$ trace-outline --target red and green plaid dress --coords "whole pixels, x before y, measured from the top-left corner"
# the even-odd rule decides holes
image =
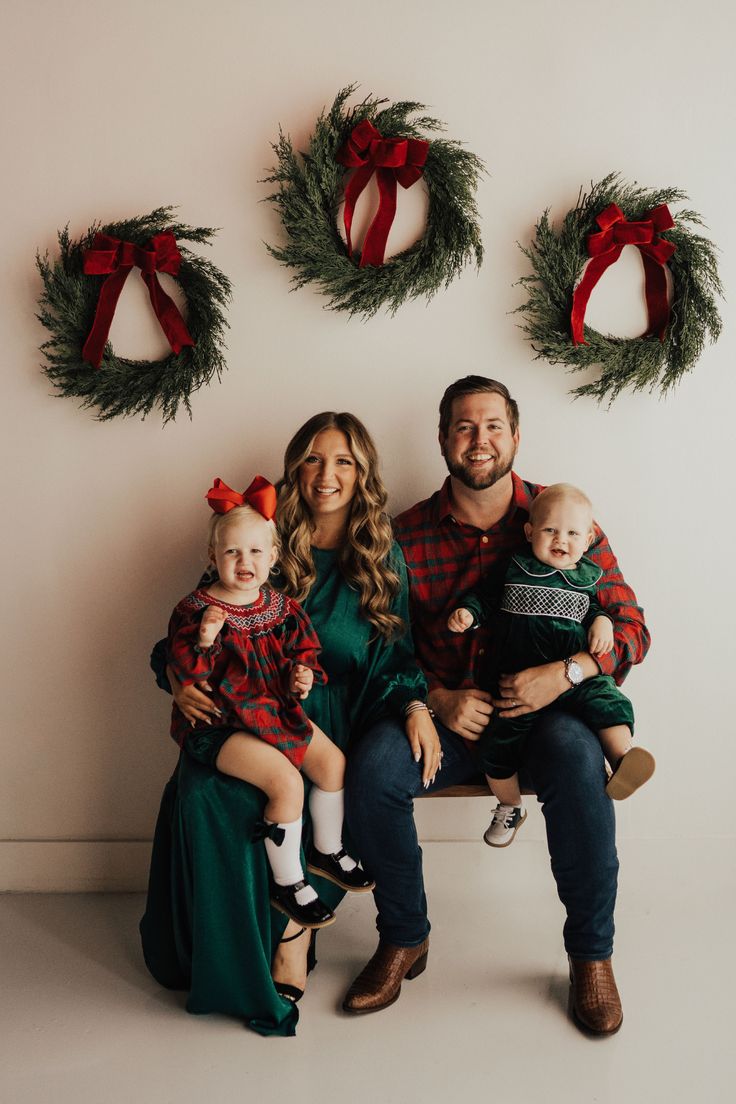
[[[313,670],[316,684],[326,684],[326,676],[318,661],[320,643],[306,613],[289,597],[264,585],[257,601],[249,606],[229,605],[198,588],[178,603],[170,620],[167,647],[167,661],[182,684],[187,685],[206,679],[212,688],[212,697],[222,714],[221,727],[250,732],[277,748],[299,769],[312,736],[312,727],[299,701],[289,690],[289,679],[294,665],[301,664]],[[208,605],[215,605],[226,613],[227,619],[212,648],[201,650],[197,645],[201,616]],[[172,713],[171,735],[181,747],[191,734],[210,729],[205,725],[191,727],[175,704]]]

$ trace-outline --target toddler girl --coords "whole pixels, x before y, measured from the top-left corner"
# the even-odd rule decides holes
[[[186,753],[203,763],[259,787],[268,798],[257,838],[263,838],[272,873],[271,904],[304,927],[319,928],[334,922],[335,916],[306,881],[300,859],[303,798],[302,770],[313,783],[309,797],[314,841],[307,868],[347,890],[366,893],[374,885],[342,847],[344,756],[334,743],[308,719],[298,700],[306,698],[315,681],[323,684],[327,679],[318,662],[319,642],[306,614],[296,602],[267,585],[268,575],[278,556],[278,538],[274,522],[276,490],[258,475],[242,496],[217,479],[206,497],[214,512],[209,531],[209,555],[217,570],[216,581],[187,595],[175,608],[169,626],[166,659],[183,685],[207,680],[220,713],[221,724],[189,723],[174,704],[171,733]]]
[[[478,591],[465,594],[447,622],[450,631],[465,632],[492,614],[496,622],[491,644],[490,687],[494,697],[499,697],[498,676],[558,660],[563,661],[570,688],[552,704],[573,713],[596,730],[612,773],[605,789],[614,800],[627,797],[650,777],[654,769],[653,755],[641,747],[632,748],[633,708],[611,677],[600,675],[583,681],[583,670],[573,656],[587,650],[595,657],[608,653],[613,647],[613,621],[597,601],[596,587],[603,571],[583,554],[594,540],[592,505],[584,493],[568,484],[555,484],[543,490],[533,501],[525,531],[533,554],[514,556],[502,581],[487,575]],[[488,783],[499,803],[483,839],[492,846],[508,846],[526,817],[522,804],[517,769],[522,756],[526,737],[538,714],[534,711],[513,718],[494,712],[479,744]]]

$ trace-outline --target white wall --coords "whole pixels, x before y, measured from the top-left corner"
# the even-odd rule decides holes
[[[574,203],[580,186],[616,170],[648,187],[675,185],[687,191],[722,250],[721,273],[729,300],[734,298],[733,17],[727,4],[622,0],[617,6],[579,0],[502,3],[372,0],[371,4],[170,0],[29,0],[23,5],[1,0],[3,262],[0,272],[5,412],[2,440],[6,495],[3,761],[0,788],[0,887],[46,889],[141,885],[160,790],[176,758],[167,733],[169,702],[153,685],[146,658],[174,603],[197,577],[206,518],[201,496],[215,474],[238,486],[258,471],[277,477],[284,443],[305,417],[325,408],[354,410],[378,438],[394,511],[431,492],[444,475],[435,440],[436,406],[446,383],[470,371],[505,379],[521,403],[524,429],[518,471],[538,481],[569,479],[584,485],[647,612],[654,638],[650,659],[626,683],[637,707],[639,735],[659,757],[653,784],[620,810],[620,832],[627,836],[734,835],[730,804],[734,759],[730,699],[733,607],[730,580],[718,562],[733,540],[733,333],[724,303],[725,334],[670,397],[625,394],[610,410],[568,398],[565,370],[535,360],[509,313],[522,301],[514,282],[527,268],[515,242],[526,242],[546,205],[557,219]],[[424,101],[490,168],[479,193],[487,258],[479,276],[471,269],[445,293],[366,323],[330,313],[315,290],[289,294],[289,274],[267,255],[262,241],[279,241],[279,225],[262,184],[280,122],[302,148],[320,109],[354,79],[365,93]],[[53,250],[58,227],[78,236],[95,220],[113,221],[171,202],[184,222],[222,227],[209,255],[234,281],[227,375],[193,398],[193,415],[163,429],[159,417],[100,424],[69,400],[50,396],[37,348],[46,335],[33,316],[40,284],[33,263],[36,248]],[[111,335],[119,353],[157,357],[162,350],[139,280],[130,279]],[[591,304],[600,326],[635,333],[642,309],[634,267],[625,259]],[[472,835],[484,822],[486,806],[425,801],[420,822],[424,835]],[[399,196],[405,234],[422,203],[420,186]]]

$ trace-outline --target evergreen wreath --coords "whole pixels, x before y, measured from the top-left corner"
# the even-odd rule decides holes
[[[330,110],[319,115],[307,152],[298,157],[288,136],[280,130],[278,143],[272,145],[278,164],[264,183],[278,184],[278,190],[266,198],[277,206],[288,240],[283,247],[266,246],[273,257],[296,272],[291,280],[296,289],[313,282],[329,297],[328,308],[370,318],[385,304],[392,314],[407,300],[424,295],[429,299],[442,287],[448,285],[473,258],[478,269],[484,257],[474,192],[484,170],[483,162],[456,141],[425,137],[445,128],[442,122],[425,114],[412,120],[410,116],[425,109],[423,104],[402,101],[387,106],[388,100],[369,97],[349,111],[344,105],[357,86],[352,84],[339,92]],[[428,189],[429,207],[425,232],[417,243],[382,263],[383,255],[366,260],[368,232],[363,257],[344,243],[336,224],[338,206],[345,193],[345,166],[363,163],[355,142],[360,132],[372,134],[388,154],[387,163],[400,139],[409,139],[410,154],[409,182],[421,175]],[[357,167],[354,176],[373,173],[368,163],[364,169]],[[411,148],[417,153],[416,168],[411,168]],[[379,190],[382,194],[382,169],[377,167]],[[386,222],[380,209],[376,220]],[[405,184],[397,170],[398,183]]]
[[[95,223],[81,239],[71,241],[67,227],[58,234],[60,257],[52,263],[47,255],[37,254],[36,261],[43,283],[37,316],[52,336],[41,347],[47,362],[42,368],[60,395],[82,399],[82,407],[99,407],[98,421],[133,415],[146,416],[158,404],[165,423],[174,418],[181,403],[191,417],[190,394],[222,373],[225,367],[222,345],[227,323],[223,312],[232,291],[229,279],[211,263],[179,245],[183,241],[206,245],[216,231],[172,221],[173,206],[156,208],[150,214],[103,226]],[[146,263],[152,304],[173,349],[170,354],[157,361],[133,360],[117,356],[106,338],[116,299],[128,269]],[[85,274],[85,258],[106,255],[114,258],[110,267],[97,267],[100,273],[113,273],[118,285],[105,327],[99,321],[104,284],[111,276]],[[156,280],[155,269],[173,274],[187,296],[187,324]],[[165,258],[162,264],[153,258],[156,248]],[[97,356],[89,352],[97,332]]]
[[[652,192],[624,182],[618,173],[611,173],[584,194],[581,188],[576,206],[566,214],[559,234],[552,229],[547,209],[536,226],[536,236],[528,249],[520,245],[534,272],[518,280],[528,294],[528,300],[516,310],[527,317],[522,327],[539,358],[568,365],[573,373],[600,364],[602,371],[596,380],[573,389],[574,396],[591,395],[602,401],[607,394],[611,403],[624,388],[668,391],[691,369],[703,351],[706,335],[716,342],[722,327],[714,296],[722,294],[714,244],[690,228],[704,225],[701,216],[693,210],[679,210],[674,224],[666,204],[688,200],[685,193],[673,187]],[[650,327],[644,337],[629,339],[606,336],[583,324],[585,301],[600,272],[587,279],[578,282],[588,261],[604,269],[609,262],[595,260],[596,250],[610,247],[612,233],[620,233],[619,242],[639,245],[645,267]],[[664,262],[672,275],[672,300],[667,306]],[[659,310],[656,303],[656,282],[661,281]],[[610,229],[617,220],[619,231]]]

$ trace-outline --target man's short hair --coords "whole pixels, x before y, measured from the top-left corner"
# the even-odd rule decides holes
[[[449,430],[452,412],[452,405],[455,399],[466,395],[484,393],[495,393],[500,395],[505,401],[510,428],[513,434],[517,431],[519,423],[519,412],[517,403],[511,396],[506,386],[500,382],[489,378],[475,375],[470,375],[456,381],[447,388],[440,403],[439,412],[439,428],[443,436],[447,436]]]

